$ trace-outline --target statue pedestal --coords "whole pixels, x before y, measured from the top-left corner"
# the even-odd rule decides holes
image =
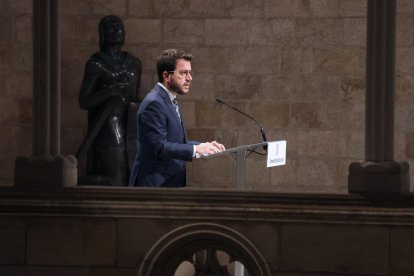
[[[61,187],[76,186],[77,182],[77,159],[71,155],[65,157],[59,155],[55,156],[47,155],[46,156],[36,157],[26,157],[20,156],[16,158],[15,165],[14,186],[27,188],[38,187]]]
[[[349,168],[348,183],[348,189],[349,193],[368,194],[398,194],[409,193],[410,189],[409,162],[384,161],[380,162],[365,161],[363,162],[359,162],[351,163]]]

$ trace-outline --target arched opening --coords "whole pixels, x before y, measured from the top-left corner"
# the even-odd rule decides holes
[[[188,268],[184,271],[190,275],[194,271],[192,275],[235,275],[230,273],[236,261],[244,265],[245,275],[266,276],[270,275],[270,271],[264,258],[253,244],[247,239],[235,230],[216,224],[199,223],[187,225],[176,229],[170,232],[160,239],[150,250],[144,259],[139,270],[138,275],[143,276],[158,276],[173,275],[184,266]]]
[[[242,264],[236,260],[226,252],[209,246],[208,248],[200,250],[194,253],[191,260],[186,260],[179,264],[173,276],[186,276],[215,275],[221,275],[225,276],[229,275],[242,276],[249,276],[248,272]]]

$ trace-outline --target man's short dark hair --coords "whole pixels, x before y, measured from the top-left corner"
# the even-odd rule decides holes
[[[175,70],[176,66],[177,60],[182,59],[186,60],[187,61],[191,61],[192,59],[192,54],[181,50],[173,49],[169,49],[164,51],[158,56],[157,63],[157,71],[159,82],[163,82],[163,72],[165,71],[170,72]]]

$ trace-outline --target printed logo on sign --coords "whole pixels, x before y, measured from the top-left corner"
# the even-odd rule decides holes
[[[270,164],[285,163],[285,158],[276,158],[274,159],[270,159]]]
[[[267,161],[267,167],[278,166],[287,164],[286,163],[286,141],[282,140],[282,141],[269,142],[268,144]]]

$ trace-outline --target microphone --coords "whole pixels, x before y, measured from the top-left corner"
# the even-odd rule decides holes
[[[259,125],[263,141],[263,142],[267,142],[267,140],[263,126],[255,119],[249,115],[245,113],[233,106],[227,103],[221,99],[220,98],[216,98],[216,101],[221,104],[223,104],[240,113],[256,122]]]

